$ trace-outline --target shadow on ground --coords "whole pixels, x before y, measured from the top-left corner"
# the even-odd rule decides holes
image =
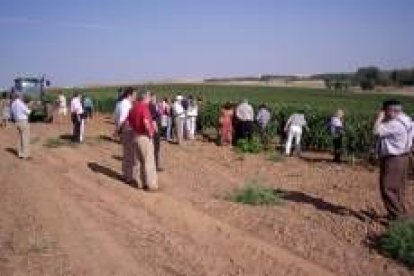
[[[137,187],[136,183],[126,183],[124,180],[122,175],[116,171],[108,167],[103,166],[95,162],[88,162],[88,168],[93,171],[93,172],[102,174],[115,180],[120,181],[125,184],[132,187],[136,188]]]
[[[12,148],[6,148],[5,151],[17,157],[18,155],[18,153],[16,149]]]
[[[361,221],[366,222],[375,218],[370,212],[366,211],[356,211],[344,206],[338,205],[317,197],[297,191],[279,190],[282,194],[282,198],[287,201],[289,201],[301,204],[306,204],[314,206],[317,210],[329,212],[336,215],[345,216],[352,216]]]

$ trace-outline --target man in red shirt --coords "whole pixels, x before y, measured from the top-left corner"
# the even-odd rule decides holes
[[[134,145],[136,152],[135,156],[136,160],[135,165],[136,174],[138,177],[137,181],[139,189],[144,187],[150,190],[156,190],[158,189],[156,169],[154,155],[154,146],[152,141],[155,131],[152,121],[152,119],[149,108],[150,96],[149,92],[146,92],[139,95],[138,100],[133,106],[128,115],[128,121],[135,134]]]

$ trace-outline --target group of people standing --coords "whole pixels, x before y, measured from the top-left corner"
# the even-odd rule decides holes
[[[129,87],[122,91],[117,102],[114,115],[115,125],[114,136],[120,137],[123,150],[122,172],[124,182],[153,191],[158,190],[157,172],[163,171],[161,163],[161,141],[163,137],[169,141],[176,140],[179,145],[186,139],[194,139],[197,126],[198,106],[196,101],[190,96],[185,98],[179,94],[173,102],[165,98],[161,101],[157,101],[156,95],[148,91],[137,94],[133,88]],[[395,100],[384,101],[382,109],[378,114],[373,131],[377,139],[377,151],[380,162],[380,186],[381,196],[387,211],[386,221],[407,218],[407,211],[404,202],[404,195],[410,156],[412,152],[414,132],[414,124],[412,119],[403,112],[402,104]],[[219,120],[220,126],[220,135],[222,144],[230,144],[240,139],[252,139],[253,129],[255,122],[259,129],[261,141],[266,144],[266,133],[268,125],[272,118],[271,113],[265,105],[261,105],[255,117],[254,109],[246,99],[236,106],[228,102],[222,107]],[[22,159],[30,159],[30,128],[29,119],[31,112],[29,102],[25,102],[21,94],[17,92],[11,95],[3,94],[0,103],[1,127],[6,127],[9,121],[14,122],[19,134],[17,150],[18,157]],[[84,138],[84,123],[85,119],[92,116],[93,105],[91,100],[86,97],[82,99],[81,93],[75,93],[70,103],[70,111],[73,124],[73,142],[82,142]],[[302,132],[309,128],[303,111],[299,111],[290,115],[283,128],[286,134],[285,154],[290,156],[293,143],[299,154]],[[341,162],[344,132],[344,114],[343,110],[339,110],[329,119],[329,127],[332,138],[334,161]],[[58,114],[66,116],[67,111],[66,97],[61,93],[57,99]]]
[[[184,97],[181,95],[177,95],[174,101],[165,98],[158,102],[156,95],[150,91],[137,93],[132,87],[128,87],[120,92],[115,109],[114,116],[115,124],[114,137],[120,137],[123,155],[122,160],[122,171],[123,179],[126,183],[135,184],[140,188],[145,188],[151,191],[158,190],[157,173],[163,171],[161,151],[161,141],[163,138],[167,141],[173,142],[175,139],[177,144],[181,144],[186,139],[191,140],[195,139],[195,134],[197,126],[198,106],[192,96]]]
[[[84,140],[85,127],[85,123],[88,119],[92,119],[94,112],[94,107],[92,99],[87,96],[83,96],[80,92],[75,92],[70,102],[70,113],[71,121],[73,125],[72,136],[72,141],[76,143],[82,143]],[[57,111],[57,118],[58,124],[66,120],[67,112],[68,109],[66,97],[63,93],[58,95],[55,104],[55,108]]]
[[[238,139],[246,139],[250,140],[252,138],[254,125],[256,124],[259,132],[261,142],[266,145],[269,141],[268,140],[267,130],[272,118],[272,114],[265,104],[260,105],[255,118],[254,108],[245,98],[239,105],[235,105],[229,102],[225,103],[221,108],[219,120],[219,131],[220,141],[222,145],[226,145],[237,144]],[[290,115],[286,121],[283,128],[286,139],[284,148],[286,156],[291,156],[293,144],[295,146],[295,151],[299,156],[301,152],[301,145],[303,130],[309,130],[303,109]],[[341,163],[341,158],[343,143],[342,144],[344,129],[344,112],[339,110],[330,119],[329,126],[333,142],[334,162]]]
[[[173,100],[164,99],[163,103],[164,111],[163,115],[165,124],[163,125],[165,128],[165,138],[169,141],[173,141],[175,140],[177,144],[182,144],[184,140],[194,140],[197,128],[197,119],[199,110],[197,101],[191,96],[185,97],[180,94]]]

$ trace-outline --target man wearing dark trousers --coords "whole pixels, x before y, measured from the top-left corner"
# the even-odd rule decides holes
[[[153,124],[154,126],[155,132],[153,137],[154,149],[154,155],[155,159],[156,169],[159,172],[163,171],[163,169],[161,165],[161,156],[160,158],[161,143],[160,125],[161,117],[161,113],[157,104],[157,100],[156,95],[152,93],[151,96],[151,101],[149,106]]]
[[[80,93],[76,92],[73,97],[71,101],[71,118],[73,125],[73,132],[72,141],[76,143],[80,143],[83,142],[83,136],[84,121],[83,114],[84,112]]]
[[[379,139],[380,173],[380,189],[382,198],[384,205],[388,212],[387,219],[392,220],[407,218],[407,211],[404,202],[404,194],[407,175],[408,161],[409,154],[411,150],[413,135],[413,124],[410,117],[403,113],[401,102],[394,100],[383,102],[383,110],[378,115],[374,128],[374,132]]]

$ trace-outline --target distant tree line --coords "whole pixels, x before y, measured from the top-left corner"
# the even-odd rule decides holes
[[[305,80],[323,80],[327,88],[333,90],[347,90],[351,87],[359,86],[364,90],[372,90],[378,87],[388,87],[392,86],[397,87],[410,86],[414,86],[414,68],[409,69],[387,70],[382,71],[378,67],[372,66],[367,67],[361,67],[355,72],[318,74],[310,76],[278,75],[247,76],[243,77],[215,78],[205,79],[204,82],[220,82],[243,81],[252,81],[263,82],[278,81],[291,82]]]
[[[369,67],[364,67],[360,68],[354,73],[323,74],[314,75],[310,78],[315,79],[323,79],[327,88],[334,90],[345,90],[352,86],[360,86],[364,90],[372,90],[378,87],[385,87],[394,86],[398,87],[409,86],[414,86],[414,68],[410,69],[390,70],[381,71],[379,68],[372,66]]]

